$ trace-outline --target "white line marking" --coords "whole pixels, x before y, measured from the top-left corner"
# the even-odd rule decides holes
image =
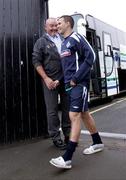
[[[126,134],[114,133],[103,132],[99,132],[100,136],[105,137],[113,138],[118,139],[126,139]],[[93,114],[94,113],[102,110],[112,106],[122,102],[126,100],[126,98],[124,98],[120,100],[111,104],[98,109],[90,112],[90,114]],[[81,130],[81,134],[85,134],[90,135],[89,131],[85,130]]]
[[[99,132],[100,136],[105,137],[113,138],[117,139],[121,139],[125,140],[126,138],[126,134],[114,133],[103,132]],[[125,101],[126,99],[125,97],[124,99],[123,99],[111,104],[98,109],[90,112],[90,114],[92,114],[96,112],[100,111],[107,108],[119,103]],[[89,131],[85,130],[81,130],[81,134],[83,134],[90,135]],[[61,128],[60,129],[61,131]]]
[[[126,99],[125,97],[124,99],[120,100],[109,105],[103,107],[90,112],[90,114],[92,114],[96,112],[100,111],[107,108],[119,103],[125,101]]]
[[[126,138],[126,134],[113,133],[103,132],[99,132],[100,136],[105,137],[113,138],[117,139],[121,139],[125,140]],[[89,131],[85,130],[81,130],[81,134],[83,134],[90,135]]]

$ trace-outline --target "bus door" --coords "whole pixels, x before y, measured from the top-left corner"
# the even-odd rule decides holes
[[[96,35],[96,31],[92,29],[87,28],[86,36],[88,41],[94,50],[96,55],[96,59],[91,70],[91,74],[90,89],[90,97],[93,98],[101,97],[102,95],[101,81],[100,72],[99,58],[98,53],[99,48],[98,41],[99,40],[97,36]]]
[[[72,16],[74,20],[74,31],[75,31],[85,36],[90,44],[94,50],[96,55],[96,61],[95,61],[91,70],[91,74],[90,89],[90,98],[93,99],[98,97],[98,98],[100,97],[101,98],[103,94],[102,91],[102,84],[100,70],[99,59],[99,55],[98,53],[101,49],[100,37],[97,37],[96,35],[96,31],[93,29],[88,28],[87,23],[84,18],[82,14],[73,14]]]
[[[116,70],[115,65],[113,54],[112,43],[111,38],[111,34],[104,32],[103,33],[103,47],[104,55],[103,53],[104,58],[103,56],[104,62],[105,70],[104,74],[105,72],[106,88],[106,94],[107,96],[111,96],[117,94],[118,92],[117,74]]]
[[[100,72],[99,65],[98,54],[97,39],[95,30],[91,29],[88,29],[87,27],[87,23],[84,18],[82,14],[73,14],[72,16],[74,20],[74,31],[75,31],[85,36],[93,48],[96,54],[96,60],[92,68],[91,73],[90,91],[90,98],[97,97],[101,96],[101,89]]]

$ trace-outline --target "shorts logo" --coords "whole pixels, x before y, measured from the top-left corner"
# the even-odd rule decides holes
[[[78,109],[80,107],[76,106],[72,106],[74,109]]]

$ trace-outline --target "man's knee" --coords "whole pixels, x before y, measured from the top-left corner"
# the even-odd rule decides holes
[[[79,112],[69,112],[70,120],[73,121],[77,119],[80,119],[81,117],[81,113]]]

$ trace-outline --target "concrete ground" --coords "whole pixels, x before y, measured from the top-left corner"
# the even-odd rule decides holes
[[[111,138],[102,138],[104,142],[105,146],[104,151],[91,155],[83,155],[82,153],[83,149],[92,143],[89,135],[81,135],[79,145],[74,155],[73,160],[73,166],[71,170],[66,170],[58,169],[49,164],[49,160],[53,157],[56,157],[63,154],[64,151],[59,150],[54,147],[50,139],[41,139],[30,141],[25,143],[23,142],[19,144],[15,144],[0,148],[0,180],[71,180],[69,179],[76,180],[126,180],[126,140],[119,140]]]

